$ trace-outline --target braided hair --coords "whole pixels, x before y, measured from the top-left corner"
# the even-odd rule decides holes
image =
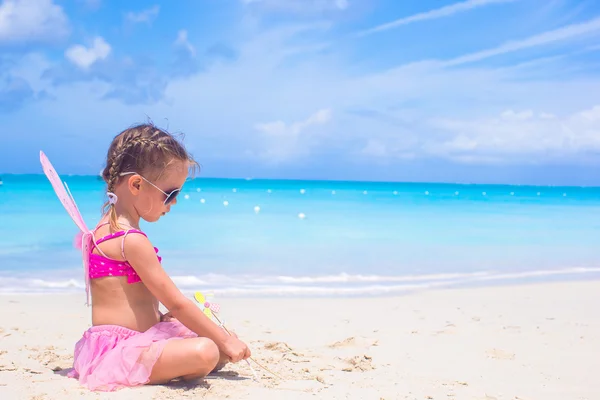
[[[194,166],[198,165],[182,144],[169,133],[151,124],[141,124],[127,129],[117,135],[113,140],[108,151],[106,165],[102,173],[102,177],[107,184],[107,192],[113,192],[121,179],[121,173],[132,171],[142,174],[150,169],[164,170],[172,160],[188,161]],[[103,207],[103,212],[109,214],[110,231],[117,231],[121,229],[118,223],[115,207],[111,202],[106,202]]]

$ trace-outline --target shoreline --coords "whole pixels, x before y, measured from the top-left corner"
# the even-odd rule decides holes
[[[179,275],[171,276],[175,283],[184,294],[191,296],[197,291],[214,293],[218,299],[304,299],[309,298],[332,299],[345,299],[359,296],[365,298],[390,298],[441,290],[489,288],[543,284],[559,282],[575,282],[600,281],[600,267],[573,267],[567,268],[523,271],[519,272],[503,272],[487,271],[456,273],[411,274],[394,276],[343,273],[323,276],[267,276],[263,277],[244,274],[232,277],[220,274],[204,274],[204,281],[197,277]],[[0,296],[38,295],[42,296],[55,295],[84,295],[84,282],[65,276],[63,280],[50,281],[22,276],[17,278],[8,271],[1,271],[0,276],[0,286],[4,280],[12,280],[19,288],[0,287]],[[38,286],[26,286],[33,282]]]
[[[251,381],[251,373],[245,363],[230,365],[198,386],[175,384],[125,389],[109,395],[89,392],[73,380],[60,375],[71,366],[73,345],[89,325],[89,311],[81,294],[43,295],[0,295],[0,398],[52,399],[56,398],[91,399],[107,398],[118,399],[234,398],[239,399],[332,399],[347,398],[512,400],[517,399],[536,400],[596,399],[600,397],[600,386],[594,375],[600,366],[599,352],[600,314],[594,310],[600,299],[600,282],[594,281],[558,282],[471,288],[445,288],[382,298],[219,298],[225,323],[249,343],[255,359],[287,380],[280,382],[255,366],[262,379],[259,383]]]

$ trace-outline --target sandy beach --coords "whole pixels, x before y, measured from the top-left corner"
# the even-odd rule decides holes
[[[166,386],[149,386],[108,393],[91,393],[64,374],[71,367],[73,346],[89,323],[89,312],[84,305],[84,295],[0,295],[0,399],[174,399],[179,398],[244,399],[412,399],[535,400],[600,400],[600,381],[595,377],[600,368],[600,311],[600,282],[591,281],[429,291],[390,298],[310,299],[267,298],[261,299],[220,299],[226,324],[250,344],[256,360],[284,378],[280,380],[254,366],[262,378],[260,382],[253,381],[251,371],[245,363],[232,365],[196,384],[173,383]]]

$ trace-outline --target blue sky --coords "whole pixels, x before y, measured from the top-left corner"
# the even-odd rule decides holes
[[[600,3],[593,0],[467,0],[463,1],[333,0],[183,0],[179,1],[37,0],[0,0],[0,173],[40,172],[38,153],[43,148],[61,173],[96,173],[101,168],[109,142],[123,128],[150,118],[158,125],[185,134],[185,142],[203,166],[203,176],[559,184],[600,184]]]

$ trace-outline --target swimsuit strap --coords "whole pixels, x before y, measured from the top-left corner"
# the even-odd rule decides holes
[[[127,259],[124,252],[124,244],[126,236],[130,233],[137,233],[147,237],[145,233],[136,229],[130,229],[132,230],[128,230],[124,233],[121,245],[121,250],[122,256],[124,260],[128,260]]]
[[[129,230],[116,232],[105,236],[95,241],[96,248],[101,252],[103,256],[107,257],[98,247],[98,245],[106,241],[119,237],[123,237],[121,245],[121,251],[124,261],[126,258],[124,252],[124,245],[125,237],[130,233],[135,233],[143,235],[147,237],[145,233],[139,230],[135,229],[131,229]]]
[[[95,234],[100,227],[107,225],[109,225],[109,223],[107,222],[105,223],[99,224],[94,230],[91,236],[94,246],[101,254],[103,256],[107,258],[109,257],[98,247],[98,241],[96,241],[95,236]]]

